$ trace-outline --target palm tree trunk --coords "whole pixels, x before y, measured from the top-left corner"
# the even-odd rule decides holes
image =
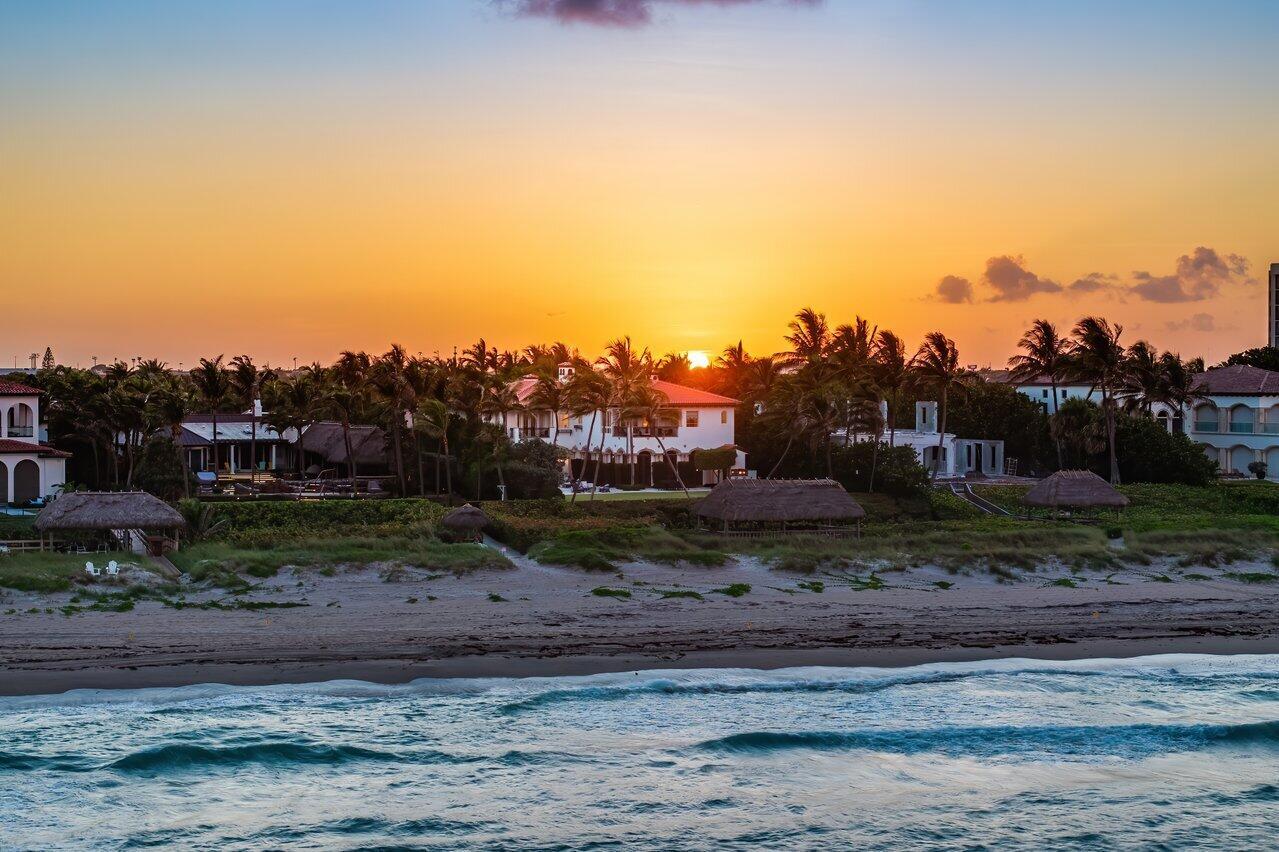
[[[403,421],[403,412],[398,409],[391,425],[393,432],[393,450],[396,461],[399,496],[407,496],[406,494],[403,459],[400,429]]]
[[[780,467],[791,447],[794,439],[794,431],[792,430],[788,436],[788,439],[781,455],[766,477],[770,480]]]
[[[1106,421],[1108,437],[1110,470],[1110,484],[1115,485],[1120,485],[1120,476],[1117,458],[1116,439],[1116,425],[1115,408],[1113,396],[1108,397],[1105,389],[1103,387],[1103,401],[1106,411]]]
[[[589,461],[589,452],[590,442],[596,422],[598,412],[592,412],[592,414],[587,436],[587,459],[583,464],[582,468],[584,472],[586,468],[586,462]],[[571,503],[575,501],[578,491],[576,484],[576,478],[573,478],[574,485],[570,501]],[[570,460],[570,474],[572,469],[572,463]],[[592,484],[594,489],[594,481]]]
[[[1053,416],[1057,414],[1059,407],[1059,392],[1057,386],[1055,374],[1050,374],[1050,378],[1051,392],[1053,396]],[[1063,450],[1061,441],[1059,436],[1055,436],[1054,441],[1056,448],[1057,461],[1059,470],[1064,469]]]
[[[940,405],[940,416],[938,429],[939,433],[939,438],[932,473],[932,482],[936,480],[942,461],[942,457],[944,446],[946,418],[948,403],[948,391],[944,386],[942,389]]]
[[[664,443],[658,433],[657,440],[660,448],[680,487],[684,492],[687,497],[691,497],[688,490],[679,473],[677,467],[665,450]]]
[[[877,461],[881,442],[878,435],[874,435],[875,440],[872,452],[872,465],[868,485],[868,491],[874,493],[874,483],[877,467]]]
[[[179,422],[171,425],[171,439],[175,447],[183,473],[183,492],[185,497],[190,497],[190,480],[191,476],[187,454],[181,445],[181,440],[182,424]]]
[[[356,477],[356,465],[350,435],[350,423],[348,418],[344,417],[342,423],[345,450],[347,454],[347,463],[353,498],[357,498]]]
[[[418,477],[418,485],[419,497],[425,497],[425,478],[419,434],[414,430],[413,435],[414,448]]]
[[[212,415],[212,441],[213,463],[213,470],[215,477],[215,483],[219,470],[219,455],[218,432],[217,427],[218,423],[216,413],[216,405],[214,405]]]
[[[251,414],[250,467],[251,478],[250,483],[252,485],[256,483],[257,463],[256,454],[256,424],[257,420],[256,411],[256,399],[252,401]]]
[[[451,501],[452,493],[453,495],[451,480],[451,457],[448,443],[447,434],[445,433],[442,439],[442,444],[444,455],[446,489]]]
[[[591,501],[595,498],[598,485],[599,474],[601,469],[605,443],[605,433],[607,429],[607,414],[601,423],[601,436],[599,446],[599,453],[595,463],[592,479]]]

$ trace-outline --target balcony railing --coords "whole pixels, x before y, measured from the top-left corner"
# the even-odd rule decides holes
[[[30,426],[10,426],[7,433],[9,437],[19,438],[20,437],[27,438],[34,437],[34,429]]]
[[[550,437],[550,431],[549,427],[526,426],[521,426],[520,429],[521,436],[525,438],[541,438],[545,439]]]
[[[659,437],[665,438],[678,437],[678,427],[672,426],[646,427],[637,426],[632,429],[631,434],[634,438]],[[613,437],[626,438],[628,433],[626,427],[613,427]]]
[[[1193,427],[1196,433],[1262,434],[1271,435],[1279,435],[1279,422],[1257,423],[1250,422],[1222,424],[1217,421],[1195,421]]]

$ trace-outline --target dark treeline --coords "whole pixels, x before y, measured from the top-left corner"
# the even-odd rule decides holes
[[[1067,335],[1043,319],[1028,328],[1008,366],[1013,381],[1047,380],[1053,402],[1046,407],[963,366],[955,342],[938,330],[914,345],[860,317],[841,325],[806,307],[790,322],[786,350],[753,356],[739,343],[725,348],[709,367],[694,368],[684,354],[655,355],[622,336],[594,360],[561,342],[502,352],[482,340],[451,358],[411,356],[398,345],[379,355],[347,350],[334,363],[284,371],[260,367],[248,356],[203,358],[191,371],[178,372],[155,360],[113,364],[99,371],[46,365],[28,380],[42,391],[51,441],[76,453],[69,474],[77,483],[96,488],[144,487],[188,493],[190,476],[177,443],[186,416],[247,412],[258,398],[266,409],[261,421],[276,430],[304,430],[320,420],[340,423],[351,458],[350,431],[354,425],[378,425],[387,432],[388,487],[402,494],[455,493],[486,497],[505,483],[513,496],[553,496],[559,467],[551,449],[513,445],[498,422],[521,407],[511,383],[522,376],[537,380],[526,407],[584,417],[608,410],[623,424],[663,421],[665,400],[650,386],[653,376],[740,399],[735,438],[761,476],[829,475],[858,490],[912,491],[926,486],[929,474],[894,439],[919,398],[938,401],[939,432],[1002,440],[1024,474],[1087,465],[1111,478],[1206,482],[1214,467],[1184,435],[1168,434],[1149,415],[1156,404],[1178,408],[1194,402],[1193,375],[1204,367],[1139,340],[1125,347],[1121,328],[1095,316],[1081,319]],[[1097,399],[1059,402],[1057,384],[1087,384]],[[558,381],[557,366],[567,363],[577,368],[566,382]]]

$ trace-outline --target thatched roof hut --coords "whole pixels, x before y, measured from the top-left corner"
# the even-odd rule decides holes
[[[462,506],[452,509],[441,518],[440,524],[443,528],[456,537],[478,539],[481,531],[489,522],[488,516],[480,509],[468,503]]]
[[[300,443],[302,450],[320,455],[327,464],[347,465],[346,437],[339,422],[320,421],[313,424],[304,431]],[[365,470],[385,467],[387,463],[386,452],[386,433],[380,427],[367,425],[352,425],[350,429],[350,439],[357,466]]]
[[[719,523],[713,525],[726,532],[745,527],[757,530],[784,530],[797,532],[841,528],[864,517],[866,512],[839,483],[828,479],[801,480],[730,478],[718,484],[693,510],[700,518]]]
[[[34,526],[40,533],[80,530],[100,531],[111,530],[177,530],[187,527],[183,516],[171,506],[146,492],[73,492],[61,495],[43,508],[34,521]]]
[[[1032,508],[1077,508],[1109,508],[1120,509],[1129,505],[1129,499],[1118,491],[1104,479],[1091,471],[1083,470],[1067,470],[1056,472],[1035,484],[1022,499],[1023,505]]]

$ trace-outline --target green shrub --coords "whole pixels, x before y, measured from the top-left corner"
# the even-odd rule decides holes
[[[350,537],[430,537],[435,524],[445,511],[442,506],[424,499],[388,499],[301,501],[250,501],[201,504],[209,510],[209,531],[205,537],[212,541],[225,541],[245,546],[268,547],[276,543]]]

